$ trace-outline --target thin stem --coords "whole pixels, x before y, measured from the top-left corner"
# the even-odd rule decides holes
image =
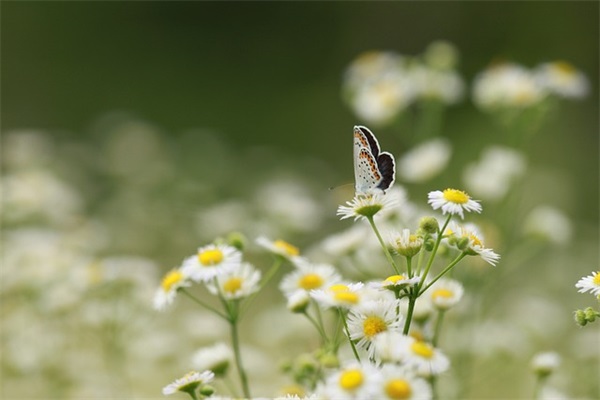
[[[236,319],[230,320],[231,333],[232,341],[236,364],[240,378],[242,386],[244,397],[250,399],[251,397],[248,382],[247,376],[244,368],[242,364],[240,347],[239,342],[238,325]]]
[[[317,320],[323,332],[323,336],[327,344],[328,341],[329,343],[329,340],[326,334],[325,327],[323,320],[321,311],[319,306],[316,301],[313,300],[316,316],[317,314]]]
[[[306,316],[306,317],[313,325],[318,331],[325,345],[328,341],[328,340],[325,332],[322,326],[305,310],[305,311],[301,313]]]
[[[262,281],[258,290],[248,297],[246,301],[240,314],[243,315],[249,307],[250,305],[256,297],[273,277],[275,275],[282,263],[283,259],[282,257],[277,257],[274,263],[270,269],[265,275]]]
[[[423,293],[445,274],[447,273],[467,255],[464,251],[463,253],[462,253],[458,256],[442,271],[430,282],[429,282],[427,286],[420,291],[421,295]]]
[[[185,390],[185,393],[189,394],[193,400],[198,400],[197,393],[196,395],[195,389],[191,389],[189,390]]]
[[[412,320],[415,305],[417,298],[418,288],[414,288],[413,290],[412,288],[409,297],[409,303],[405,322],[403,332],[404,335],[408,335],[408,334]]]
[[[408,277],[411,278],[413,277],[411,266],[412,262],[412,256],[406,256],[407,262],[407,267]]]
[[[357,351],[354,343],[350,336],[346,318],[343,311],[341,309],[337,309],[339,310],[340,318],[342,319],[345,331],[351,346],[352,350],[357,361],[360,363],[361,361]]]
[[[224,314],[218,310],[202,301],[194,296],[190,293],[184,288],[179,288],[180,291],[187,296],[193,301],[204,307],[224,319],[228,319],[228,317]]]
[[[394,261],[393,258],[390,253],[388,248],[385,244],[376,226],[372,215],[371,216],[366,218],[369,222],[379,241],[390,264],[394,270],[396,274],[399,274],[399,270]]]
[[[441,328],[444,316],[445,316],[445,310],[440,310],[438,313],[434,330],[434,335],[432,339],[432,344],[434,347],[438,347],[437,346],[441,332]]]
[[[420,289],[423,285],[432,265],[440,243],[443,237],[443,233],[444,233],[447,226],[451,219],[452,215],[453,214],[449,214],[442,228],[439,230],[438,235],[427,264],[424,272],[418,285],[417,289],[417,293],[415,297],[418,297],[421,293]]]
[[[420,272],[425,252],[422,247],[421,250],[420,250],[417,262],[417,265],[415,270],[415,274],[418,275]],[[424,242],[426,242],[428,240],[429,236],[429,234],[426,234],[423,238]]]
[[[548,376],[542,376],[538,375],[535,383],[533,399],[539,399],[541,396],[541,392],[546,380]]]

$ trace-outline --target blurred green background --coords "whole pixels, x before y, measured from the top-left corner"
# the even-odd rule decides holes
[[[143,310],[131,331],[139,335],[150,327],[165,336],[145,337],[129,357],[144,368],[122,367],[134,376],[122,384],[111,365],[126,365],[118,357],[92,369],[111,371],[105,381],[91,379],[76,386],[77,362],[65,373],[61,366],[37,367],[30,382],[27,368],[3,365],[4,375],[15,382],[4,386],[2,394],[22,399],[37,393],[54,393],[56,398],[105,398],[126,393],[151,398],[188,364],[180,355],[220,338],[218,333],[197,338],[192,335],[207,329],[173,313],[157,317],[152,310],[142,309],[163,272],[193,252],[194,248],[222,233],[202,211],[227,200],[226,209],[209,208],[218,215],[235,214],[242,204],[266,204],[273,197],[267,189],[266,200],[253,192],[272,178],[295,179],[308,188],[289,192],[296,199],[309,192],[316,200],[323,223],[304,229],[275,229],[261,220],[278,217],[263,210],[243,211],[251,214],[254,233],[289,233],[289,239],[303,247],[350,225],[336,220],[334,214],[345,193],[326,190],[331,186],[352,182],[351,128],[360,121],[342,101],[341,88],[345,68],[358,54],[370,50],[391,50],[408,55],[420,54],[433,40],[443,39],[453,43],[461,54],[459,69],[469,87],[475,75],[496,60],[506,60],[532,67],[545,61],[566,60],[586,74],[592,86],[587,99],[562,103],[559,115],[550,117],[526,150],[536,186],[528,188],[527,207],[546,202],[561,208],[574,222],[573,247],[544,249],[535,263],[527,258],[499,265],[492,276],[478,275],[470,284],[477,288],[477,279],[496,280],[504,300],[486,299],[496,314],[509,318],[520,296],[550,296],[563,302],[562,327],[550,338],[540,334],[526,355],[544,346],[572,352],[578,330],[570,324],[570,309],[584,305],[572,287],[578,278],[597,268],[599,156],[598,82],[599,60],[599,2],[30,2],[4,1],[1,5],[1,102],[3,148],[7,132],[34,129],[49,138],[51,153],[40,163],[78,190],[84,205],[71,207],[79,219],[40,224],[38,219],[10,220],[4,229],[16,234],[24,227],[49,226],[67,238],[78,237],[77,250],[93,258],[125,254],[146,257],[157,263],[157,274],[149,276],[136,306]],[[484,145],[504,142],[489,118],[472,105],[467,91],[466,100],[448,109],[442,134],[451,140],[455,151],[448,171],[432,183],[406,185],[412,199],[424,206],[427,191],[461,185],[460,169],[476,159]],[[96,326],[85,319],[91,314],[82,304],[106,295],[107,304],[115,298],[114,291],[81,293],[80,314],[41,307],[44,297],[19,285],[5,285],[3,317],[8,316],[14,328],[2,338],[4,347],[16,349],[13,339],[21,334],[15,311],[24,308],[22,326],[35,317],[46,324],[45,315],[57,324],[52,329],[63,334],[63,318],[77,329],[68,332],[76,339],[67,346],[86,360],[94,359]],[[516,392],[505,384],[523,371],[505,367],[516,359],[503,355],[492,360],[503,372],[474,377],[473,398],[504,398]],[[393,126],[375,130],[384,148],[399,156],[408,145],[405,133]],[[585,367],[588,385],[572,391],[589,396],[597,391],[592,364],[596,359],[587,348],[586,365],[570,360],[574,377]],[[111,329],[107,346],[122,345]],[[157,354],[145,364],[142,356],[150,347]],[[99,224],[105,235],[99,235],[87,225]],[[35,338],[43,327],[30,328]],[[128,129],[141,135],[126,136]],[[524,311],[521,320],[532,319]],[[177,335],[187,335],[188,344]]]

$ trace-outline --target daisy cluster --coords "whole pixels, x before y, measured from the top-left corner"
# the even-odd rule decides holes
[[[589,275],[581,278],[574,286],[579,289],[578,292],[583,293],[589,292],[591,294],[600,302],[600,271],[594,271]],[[583,310],[579,310],[575,311],[574,316],[575,321],[578,325],[583,326],[595,321],[598,318],[600,318],[600,312],[590,306]]]

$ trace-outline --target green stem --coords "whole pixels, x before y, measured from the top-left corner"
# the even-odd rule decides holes
[[[314,318],[310,316],[306,310],[305,311],[301,313],[306,316],[306,317],[315,327],[318,331],[324,343],[324,344],[328,343],[328,339],[325,332],[323,328]]]
[[[429,288],[438,280],[447,273],[457,264],[467,255],[464,251],[463,253],[462,253],[458,256],[442,271],[430,282],[429,282],[427,286],[420,291],[421,295],[423,293]]]
[[[316,301],[313,300],[316,316],[317,314],[317,320],[323,332],[323,336],[327,344],[329,340],[326,334],[325,327],[323,320],[321,311],[319,306]]]
[[[239,339],[237,319],[231,319],[230,321],[231,333],[232,341],[236,364],[240,378],[242,386],[243,393],[246,399],[251,399],[247,376],[244,368],[242,364],[240,347],[239,343]]]
[[[218,310],[207,304],[194,296],[190,293],[184,288],[179,288],[180,291],[187,296],[193,301],[219,316],[224,319],[229,319],[226,315],[222,313]]]
[[[340,318],[342,319],[345,331],[351,346],[352,350],[357,361],[360,363],[361,361],[354,343],[350,336],[346,318],[344,313],[341,308],[337,309],[339,310]]]
[[[548,376],[544,376],[544,377],[538,375],[535,383],[534,390],[534,394],[533,399],[535,400],[540,398],[542,389]]]
[[[185,393],[189,394],[193,400],[198,400],[197,393],[196,395],[195,389],[191,389],[189,390],[185,390]]]
[[[241,310],[240,314],[243,315],[249,307],[250,305],[256,297],[273,277],[275,275],[282,263],[282,257],[277,257],[274,263],[270,269],[265,275],[259,289],[250,296],[246,300],[242,310]]]
[[[400,274],[398,269],[390,253],[388,248],[385,244],[376,226],[372,215],[371,216],[366,218],[369,222],[379,241],[390,264],[394,270],[396,274]]]
[[[434,347],[438,347],[437,346],[441,332],[441,328],[443,320],[445,314],[445,310],[440,310],[437,317],[435,326],[434,331],[434,335],[432,339],[432,344]]]
[[[421,250],[420,250],[417,262],[417,265],[415,270],[415,274],[418,275],[420,272],[423,261],[423,257],[424,257],[425,252],[422,247]],[[423,239],[425,243],[428,239],[429,238],[429,234],[426,234],[423,238]]]
[[[426,266],[425,270],[417,287],[417,293],[415,297],[419,297],[421,293],[420,289],[423,285],[432,265],[440,243],[443,237],[443,233],[444,233],[447,226],[451,219],[452,215],[453,214],[449,214],[442,228],[439,230],[435,244]]]
[[[407,267],[408,277],[411,278],[413,277],[411,266],[412,256],[406,256],[407,262]]]
[[[415,289],[411,289],[408,308],[405,322],[403,332],[404,335],[408,335],[408,334],[412,320],[415,304],[417,299],[417,295],[416,295],[418,292],[417,288],[413,288]]]

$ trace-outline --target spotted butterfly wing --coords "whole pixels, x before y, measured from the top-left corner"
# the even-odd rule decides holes
[[[367,194],[371,193],[376,189],[385,191],[392,185],[395,179],[395,162],[393,156],[387,152],[381,152],[378,141],[372,132],[367,128],[363,126],[354,126],[354,160],[355,182],[355,190],[357,194]]]

